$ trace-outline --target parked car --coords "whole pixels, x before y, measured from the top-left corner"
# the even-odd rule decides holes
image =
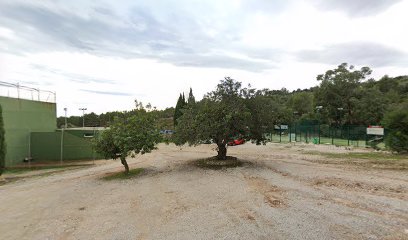
[[[232,146],[244,144],[245,142],[246,141],[242,138],[237,138],[239,139],[235,139],[227,143],[228,146]]]
[[[160,134],[170,135],[175,133],[174,132],[173,130],[172,130],[160,130]]]

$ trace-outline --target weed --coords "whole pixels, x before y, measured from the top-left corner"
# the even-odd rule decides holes
[[[139,175],[145,171],[143,168],[138,168],[134,169],[131,169],[128,174],[127,174],[123,172],[119,172],[111,174],[109,174],[106,176],[102,177],[103,180],[108,180],[106,181],[115,180],[119,180],[130,179],[135,177]]]

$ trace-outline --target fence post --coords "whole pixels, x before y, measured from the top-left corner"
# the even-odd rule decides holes
[[[295,121],[294,127],[295,141],[296,143],[297,139],[297,128],[296,123]]]
[[[330,127],[330,131],[332,139],[332,145],[334,145],[334,138],[333,129],[334,128]]]
[[[300,129],[299,134],[299,142],[302,142],[302,138],[301,140],[302,134],[301,136],[302,131]]]
[[[282,140],[282,134],[281,125],[279,128],[280,135],[280,139],[279,141],[281,144]]]
[[[366,132],[365,137],[365,147],[369,146],[368,145],[368,135]]]
[[[289,142],[291,142],[291,132],[292,126],[290,126],[289,129]]]
[[[64,137],[64,128],[62,128],[61,137],[61,144],[60,148],[61,146],[60,153],[60,163],[62,166],[63,158],[63,153]]]

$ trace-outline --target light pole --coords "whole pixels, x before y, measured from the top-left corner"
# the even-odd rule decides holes
[[[87,110],[87,108],[80,108],[78,109],[83,111],[83,129],[85,127],[85,123],[84,118],[85,110]]]
[[[64,108],[65,114],[65,128],[67,128],[67,108]]]
[[[337,108],[338,112],[337,110],[338,116],[338,126],[342,125],[341,124],[341,117],[342,117],[340,113],[341,112],[345,109],[341,108],[343,107],[339,107]]]
[[[320,105],[321,106],[316,106],[316,109],[319,114],[318,119],[318,138],[319,138],[318,142],[319,144],[321,143],[320,140],[320,122],[321,114],[320,110],[324,107]]]

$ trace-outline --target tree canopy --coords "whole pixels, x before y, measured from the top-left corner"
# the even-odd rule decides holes
[[[179,119],[179,123],[176,128],[175,140],[176,144],[185,144],[196,145],[210,140],[217,145],[217,158],[221,160],[226,159],[226,152],[227,154],[226,144],[233,139],[238,137],[253,141],[259,144],[265,141],[262,129],[271,125],[267,116],[263,113],[261,108],[266,106],[258,103],[266,100],[255,94],[255,90],[250,88],[242,88],[241,82],[236,81],[229,77],[227,77],[219,82],[215,90],[205,95],[201,101],[184,109],[183,115]]]
[[[195,104],[196,100],[195,102],[195,98],[193,94],[192,88],[190,88],[189,94],[187,102],[187,104]]]
[[[317,75],[317,80],[321,82],[320,87],[316,93],[317,99],[317,105],[325,106],[323,112],[328,119],[337,119],[339,109],[343,109],[346,113],[347,124],[352,124],[356,123],[356,119],[355,112],[357,95],[362,80],[363,80],[371,74],[371,69],[367,67],[363,67],[359,70],[355,70],[353,65],[348,66],[348,63],[343,63],[333,70],[328,70],[325,74]]]
[[[177,126],[178,122],[177,123],[178,119],[183,115],[182,109],[188,104],[185,101],[184,95],[180,94],[174,111],[174,115],[173,119],[174,123],[174,126]]]
[[[115,159],[120,158],[121,162],[125,168],[125,173],[129,173],[129,167],[126,160],[129,156],[134,157],[138,154],[143,154],[148,153],[155,149],[157,144],[161,141],[161,137],[157,128],[156,128],[154,115],[142,108],[133,111],[131,115],[126,115],[123,117],[116,117],[109,129],[103,131],[96,141],[95,146],[96,151],[102,154],[107,159]]]
[[[401,153],[408,153],[408,104],[406,104],[401,106],[393,111],[388,113],[385,117],[384,121],[384,125],[390,130],[386,138],[386,143],[389,148],[394,151]]]

